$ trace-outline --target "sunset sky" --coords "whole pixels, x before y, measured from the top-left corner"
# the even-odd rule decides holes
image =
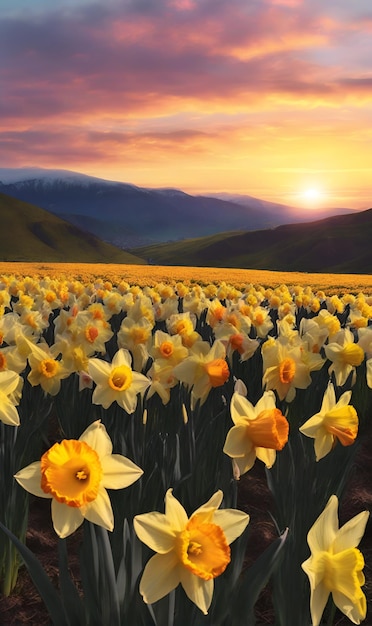
[[[372,206],[372,0],[104,0],[0,0],[0,167],[34,166],[66,169],[146,187],[175,187],[191,193],[225,192],[245,194],[298,206],[332,206],[364,209]]]

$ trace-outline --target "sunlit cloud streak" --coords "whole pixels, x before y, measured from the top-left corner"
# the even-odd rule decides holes
[[[363,140],[362,129],[367,127],[372,99],[371,43],[372,5],[365,3],[330,2],[290,0],[230,0],[131,0],[105,3],[67,2],[63,7],[37,1],[28,13],[18,11],[16,0],[12,5],[6,1],[0,15],[0,81],[4,95],[0,101],[0,145],[5,165],[36,165],[69,167],[103,175],[125,170],[136,178],[135,184],[155,183],[160,171],[171,161],[169,176],[175,176],[177,158],[188,176],[168,183],[191,186],[194,154],[203,155],[207,187],[213,189],[213,161],[221,181],[220,163],[228,150],[236,168],[254,146],[257,159],[252,169],[263,178],[263,162],[271,158],[275,169],[281,143],[292,144],[284,160],[295,159],[293,147],[302,152],[296,156],[310,162],[324,141],[333,141],[336,154],[340,147],[340,130],[348,150],[359,150],[360,159],[367,158],[367,140]],[[332,151],[327,150],[329,157],[323,158],[324,171],[332,169]],[[226,185],[235,184],[236,177],[226,168]],[[243,167],[240,185],[250,182]],[[313,147],[303,144],[306,137],[313,137]],[[151,182],[149,178],[151,159],[154,163]]]

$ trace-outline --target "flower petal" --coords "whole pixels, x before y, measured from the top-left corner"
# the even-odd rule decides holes
[[[149,513],[141,514],[135,516],[133,521],[134,529],[139,539],[154,551],[163,554],[172,550],[175,544],[177,532],[164,514],[157,512],[151,512]]]
[[[101,459],[111,454],[112,450],[112,443],[104,425],[99,421],[101,420],[96,420],[86,429],[78,440],[83,441],[96,451],[98,455]]]
[[[190,600],[202,611],[204,615],[207,615],[212,600],[214,587],[214,579],[204,580],[188,571],[185,567],[181,571],[181,584]]]
[[[92,398],[92,403],[103,406],[105,409],[109,408],[116,398],[116,393],[109,387],[96,386],[93,393]]]
[[[97,384],[102,385],[106,385],[111,372],[111,368],[110,364],[102,359],[94,358],[90,358],[88,362],[88,372],[91,377]]]
[[[0,391],[0,420],[4,423],[13,426],[19,426],[20,422],[19,415],[17,410],[13,403],[9,400],[7,396]]]
[[[82,511],[83,516],[89,521],[106,529],[112,532],[114,525],[114,520],[112,508],[110,500],[106,490],[102,487],[101,487],[95,500],[86,505]]]
[[[250,516],[242,511],[234,509],[220,509],[215,511],[213,518],[213,523],[214,523],[221,527],[224,533],[228,544],[232,543],[234,540],[242,534],[249,522]]]
[[[310,607],[312,622],[312,626],[319,626],[325,607],[327,603],[330,592],[324,585],[325,584],[320,583],[317,587],[311,590]]]
[[[263,462],[268,469],[271,469],[275,462],[276,458],[276,450],[268,448],[260,447],[256,447],[255,451],[256,453],[256,457]]]
[[[320,428],[315,438],[314,444],[314,448],[316,457],[316,461],[318,461],[327,455],[331,450],[333,446],[334,440],[333,435],[327,432],[324,428]]]
[[[178,531],[182,531],[186,525],[188,521],[188,517],[186,512],[184,508],[181,504],[173,495],[173,489],[168,489],[165,496],[165,514],[168,521],[174,530]]]
[[[136,465],[130,460],[123,456],[118,454],[111,454],[100,459],[101,464],[104,475],[102,481],[102,485],[107,489],[119,489],[127,487],[133,483],[141,477],[144,471]]]
[[[256,415],[254,407],[248,399],[238,393],[234,392],[231,401],[230,409],[231,413],[231,417],[235,425],[238,425],[245,422],[247,418],[250,419],[255,419]]]
[[[222,490],[218,490],[218,491],[214,493],[210,499],[205,503],[195,510],[191,517],[197,514],[201,520],[202,518],[199,516],[206,516],[206,521],[211,518],[214,513],[216,509],[218,509],[222,502],[223,498],[223,494]]]
[[[358,624],[366,618],[367,607],[366,602],[366,598],[363,592],[360,593],[360,597],[358,602],[353,602],[344,594],[338,591],[333,591],[332,596],[335,604],[340,610],[343,613],[355,624]]]
[[[41,487],[41,465],[40,460],[32,463],[16,473],[14,477],[17,481],[25,490],[34,495],[39,497],[48,498],[52,498],[52,495],[49,493],[45,493]]]
[[[180,568],[178,558],[174,551],[164,554],[156,554],[149,560],[144,569],[140,583],[139,589],[144,601],[148,604],[152,604],[165,596],[178,586],[180,579]]]
[[[70,535],[83,523],[84,519],[80,509],[75,507],[71,507],[65,504],[63,504],[54,499],[53,498],[51,506],[51,512],[54,529],[57,534],[60,538],[65,538]]]
[[[132,362],[132,358],[129,351],[127,349],[121,348],[120,348],[115,354],[112,359],[112,367],[117,367],[121,365],[126,365],[127,367],[131,368]]]
[[[307,539],[312,555],[320,551],[328,551],[336,536],[338,529],[338,498],[334,495],[332,495],[323,511],[319,516],[308,533]]]
[[[228,431],[223,449],[224,453],[233,458],[238,457],[242,457],[253,448],[253,444],[247,436],[247,426],[241,423],[235,426],[234,426]]]
[[[369,511],[364,511],[355,516],[343,525],[338,531],[333,543],[333,552],[336,553],[358,546],[365,531],[365,528],[369,518]]]

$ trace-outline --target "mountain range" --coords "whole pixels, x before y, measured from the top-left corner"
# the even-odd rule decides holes
[[[0,231],[0,261],[30,261],[143,264],[225,267],[331,273],[370,273],[372,269],[372,210],[334,209],[316,212],[316,216],[324,218],[308,221],[315,213],[246,196],[224,194],[220,197],[190,195],[176,189],[147,189],[128,184],[103,180],[68,171],[35,169],[0,169],[0,212],[2,227]],[[337,215],[325,217],[330,211]]]
[[[307,223],[282,225],[272,229],[223,233],[213,236],[133,249],[132,253],[158,265],[176,265],[214,267],[223,267],[288,271],[335,273],[354,273],[369,274],[372,270],[372,209],[358,212],[354,210],[352,214],[335,216]]]
[[[80,229],[90,233],[103,240],[123,249],[170,241],[207,236],[226,231],[268,229],[283,224],[311,221],[314,217],[310,210],[269,202],[249,196],[236,196],[229,194],[191,195],[177,189],[148,189],[125,183],[110,181],[64,170],[52,170],[37,168],[0,168],[0,192],[7,195],[32,204],[52,213]],[[330,215],[352,213],[351,209],[336,208],[317,211],[316,215],[320,218]]]

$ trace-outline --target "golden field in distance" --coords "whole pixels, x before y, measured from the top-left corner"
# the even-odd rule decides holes
[[[290,286],[300,285],[304,287],[309,286],[315,291],[322,290],[328,294],[336,294],[348,292],[372,294],[372,274],[329,274],[222,268],[170,266],[75,263],[40,263],[0,262],[0,274],[21,277],[28,276],[73,279],[91,282],[99,278],[111,281],[114,284],[124,280],[131,284],[152,286],[160,282],[171,283],[181,281],[186,283],[195,282],[200,284],[219,283],[224,281],[235,286],[250,284],[274,288],[283,284]]]

